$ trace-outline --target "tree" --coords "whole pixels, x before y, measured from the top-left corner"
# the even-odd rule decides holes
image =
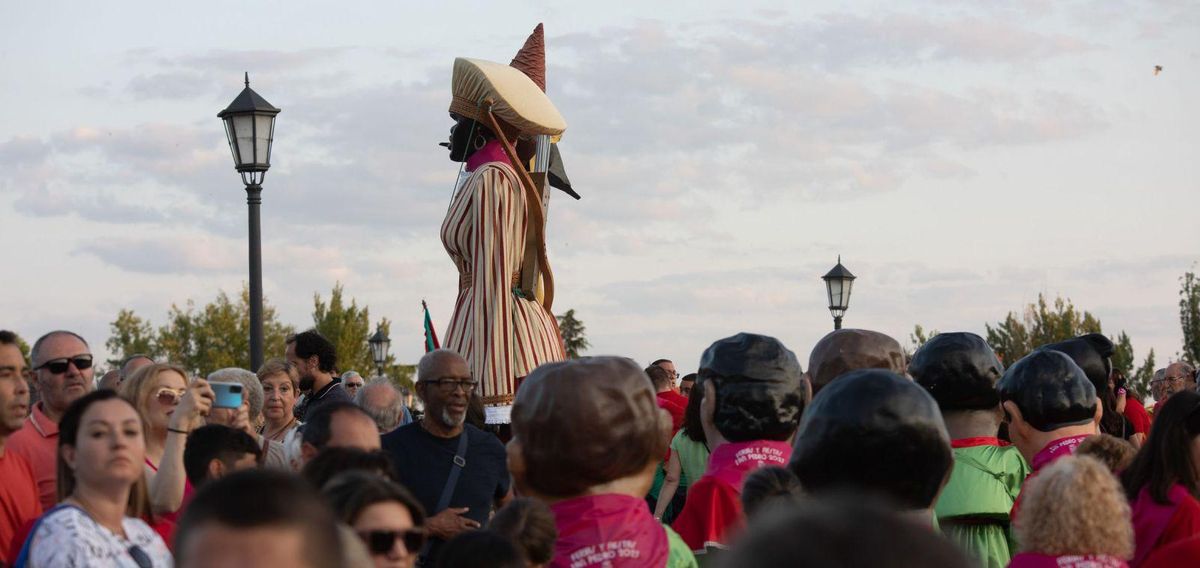
[[[168,323],[158,329],[155,353],[169,361],[181,365],[190,371],[202,375],[224,367],[237,367],[249,369],[249,290],[244,284],[237,304],[224,291],[220,291],[214,300],[198,310],[194,301],[188,299],[185,310],[173,303],[168,313]],[[264,352],[267,357],[283,357],[286,337],[294,332],[294,328],[280,323],[277,318],[276,311],[264,298],[263,312]]]
[[[348,306],[343,299],[343,285],[339,282],[333,287],[328,303],[324,302],[319,293],[314,294],[314,307],[313,316],[314,328],[334,345],[337,353],[339,370],[345,371],[354,370],[366,376],[373,375],[376,367],[367,342],[372,332],[369,319],[369,309],[365,306],[359,308],[355,300],[351,298]]]
[[[1006,366],[1010,366],[1036,348],[1047,344],[1059,342],[1089,333],[1103,333],[1100,320],[1087,311],[1078,311],[1070,300],[1058,297],[1051,304],[1040,293],[1037,301],[1025,307],[1020,318],[1013,312],[1009,312],[1003,321],[990,325],[985,325],[987,335],[986,339]],[[1121,372],[1139,393],[1146,394],[1154,370],[1154,353],[1151,349],[1142,365],[1135,370],[1135,356],[1131,340],[1125,332],[1121,331],[1113,338],[1114,350],[1112,357],[1113,368]]]
[[[911,345],[911,352],[906,355],[910,356],[922,347],[928,341],[940,333],[937,329],[933,329],[927,332],[921,324],[916,324],[913,331],[908,338]]]
[[[997,323],[995,327],[991,325],[985,325],[987,335],[986,339],[1006,365],[1011,365],[1037,347],[1047,344],[1062,341],[1088,333],[1101,333],[1101,324],[1089,311],[1079,312],[1070,300],[1057,297],[1052,304],[1048,303],[1043,295],[1039,293],[1037,302],[1026,306],[1020,320],[1014,312],[1009,312],[1003,321]]]
[[[1129,377],[1128,384],[1134,391],[1142,397],[1147,397],[1150,393],[1150,383],[1156,370],[1155,353],[1152,347],[1141,366]]]
[[[110,323],[110,335],[105,344],[109,352],[113,354],[113,358],[108,359],[107,363],[114,368],[121,364],[127,358],[136,354],[144,354],[153,358],[157,356],[157,335],[149,322],[136,315],[132,309],[121,309],[114,321]]]
[[[1180,309],[1180,320],[1184,340],[1182,358],[1194,364],[1200,364],[1200,280],[1194,271],[1188,271],[1180,278],[1181,284],[1179,305]]]
[[[586,331],[584,324],[576,318],[574,309],[570,309],[564,314],[557,317],[558,322],[566,353],[568,358],[579,358],[581,355],[590,345],[585,335]]]

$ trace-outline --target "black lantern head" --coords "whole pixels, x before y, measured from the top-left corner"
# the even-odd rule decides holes
[[[830,311],[834,317],[840,319],[847,310],[853,282],[857,278],[841,264],[839,255],[837,264],[827,274],[822,277],[826,284]]]
[[[249,87],[248,72],[245,79],[245,89],[217,116],[224,121],[227,137],[235,163],[235,169],[242,174],[245,185],[261,185],[265,172],[269,169],[275,116],[280,112],[279,108],[274,107]]]
[[[380,326],[375,333],[368,341],[371,351],[373,359],[377,366],[381,368],[386,361],[388,352],[390,345],[390,340]]]

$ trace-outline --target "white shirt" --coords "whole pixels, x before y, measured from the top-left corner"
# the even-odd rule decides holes
[[[28,565],[32,568],[97,567],[139,568],[128,550],[135,545],[143,550],[154,568],[173,568],[173,558],[158,534],[140,519],[127,517],[121,523],[127,537],[122,538],[96,522],[80,508],[70,505],[57,507],[43,517],[32,539]]]

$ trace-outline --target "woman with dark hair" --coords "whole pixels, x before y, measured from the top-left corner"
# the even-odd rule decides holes
[[[487,529],[509,538],[523,553],[529,568],[538,568],[549,565],[553,558],[557,534],[554,515],[550,508],[541,501],[524,497],[513,500],[497,512],[488,524]]]
[[[57,460],[59,505],[47,511],[34,527],[15,565],[32,567],[83,566],[108,566],[146,568],[168,567],[173,564],[172,556],[158,534],[139,518],[148,509],[143,467],[146,445],[142,419],[134,407],[111,390],[100,390],[81,397],[68,408],[60,421]]]
[[[333,508],[338,519],[350,527],[365,543],[376,568],[412,568],[425,541],[424,523],[425,515],[423,508],[407,489],[384,477],[363,471],[349,471],[336,476],[323,487],[322,492]]]
[[[665,477],[654,512],[655,517],[669,524],[678,510],[667,510],[677,491],[682,490],[686,494],[687,488],[704,474],[707,468],[710,452],[700,420],[700,408],[703,401],[703,390],[695,390],[689,398],[685,409],[683,426],[670,442],[670,454],[667,464]]]
[[[1135,568],[1153,556],[1153,552],[1173,542],[1200,535],[1200,506],[1198,486],[1200,479],[1200,394],[1188,390],[1172,395],[1163,406],[1154,420],[1148,440],[1132,463],[1121,475],[1121,480],[1131,505],[1136,545],[1136,552],[1130,564]]]

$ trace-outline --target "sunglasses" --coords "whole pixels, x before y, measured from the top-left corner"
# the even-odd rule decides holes
[[[164,405],[168,405],[172,406],[178,404],[187,391],[185,390],[179,390],[163,387],[156,392],[155,397],[158,402]]]
[[[406,550],[410,553],[415,553],[419,551],[425,542],[425,534],[421,527],[402,531],[368,531],[358,533],[372,555],[381,555],[389,552],[394,548],[396,539],[401,539]]]
[[[34,370],[46,369],[53,374],[62,374],[67,372],[71,363],[79,370],[84,370],[92,367],[93,356],[89,354],[84,354],[68,358],[60,358],[47,361],[35,368]]]

